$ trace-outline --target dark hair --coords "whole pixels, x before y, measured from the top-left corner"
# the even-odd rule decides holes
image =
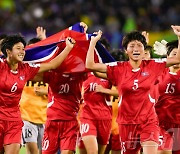
[[[33,38],[28,41],[28,45],[36,43],[42,40],[39,38],[35,38],[37,37]]]
[[[2,41],[8,36],[5,34],[1,34],[0,37],[0,49],[1,51],[1,47]]]
[[[146,45],[145,50],[148,50],[150,54],[151,59],[153,56],[153,50],[152,46],[148,45]]]
[[[127,61],[128,59],[128,57],[126,55],[124,50],[120,49],[113,49],[111,54],[113,58],[117,61]]]
[[[1,50],[6,58],[7,56],[6,48],[7,49],[12,50],[13,46],[18,43],[20,42],[23,43],[24,47],[26,46],[26,43],[24,39],[20,34],[15,34],[17,35],[11,35],[6,37],[2,42],[1,46]]]
[[[122,45],[124,49],[127,49],[127,47],[129,43],[129,42],[134,41],[136,40],[141,42],[144,46],[144,48],[145,48],[147,44],[146,39],[139,31],[133,31],[129,33],[124,36],[122,41]]]
[[[111,49],[109,41],[104,37],[99,40],[100,41],[102,45],[104,45],[105,48],[109,51],[110,51],[110,47]]]
[[[0,40],[1,40],[7,37],[7,35],[5,34],[0,34]]]
[[[169,56],[171,52],[174,48],[178,48],[178,40],[174,40],[174,41],[169,42],[166,44],[167,54]]]

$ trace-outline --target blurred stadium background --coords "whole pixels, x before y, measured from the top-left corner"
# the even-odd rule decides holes
[[[0,0],[0,33],[7,33],[5,34],[20,32],[25,36],[27,40],[35,36],[35,28],[38,26],[43,26],[47,31],[47,37],[77,22],[82,21],[86,22],[89,27],[89,33],[94,31],[100,29],[104,32],[104,36],[110,41],[112,48],[121,48],[121,41],[123,34],[132,30],[136,29],[142,31],[147,30],[150,34],[150,44],[152,45],[155,40],[160,40],[163,38],[167,40],[177,39],[172,33],[170,26],[172,24],[180,24],[180,0]]]

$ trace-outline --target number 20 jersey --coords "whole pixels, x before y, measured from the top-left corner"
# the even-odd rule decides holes
[[[47,111],[47,119],[50,120],[75,120],[78,112],[79,110],[79,105],[81,98],[81,93],[82,83],[85,77],[85,75],[83,74],[67,74],[59,73],[55,71],[50,71],[52,72],[48,72],[44,73],[44,82],[48,83],[49,85],[48,99],[49,101]]]

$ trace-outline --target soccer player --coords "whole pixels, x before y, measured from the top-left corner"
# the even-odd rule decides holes
[[[55,153],[60,149],[62,154],[67,153],[74,153],[76,147],[76,143],[77,137],[79,130],[79,126],[77,120],[77,114],[79,110],[79,106],[81,99],[81,93],[82,83],[86,77],[85,73],[81,73],[67,74],[62,72],[58,72],[60,71],[59,69],[57,73],[56,71],[45,72],[43,76],[43,78],[44,82],[48,83],[49,88],[48,97],[49,101],[47,111],[47,120],[45,124],[45,130],[43,140],[42,154],[51,154]]]
[[[22,129],[22,134],[23,144],[25,144],[27,154],[37,154],[37,153],[41,154],[42,146],[42,140],[44,132],[44,124],[46,120],[47,114],[46,116],[47,102],[48,104],[47,95],[48,88],[47,84],[42,81],[41,82],[29,81],[28,81],[25,86],[21,97],[20,106],[21,115],[24,125]],[[30,45],[45,39],[46,37],[46,30],[42,27],[37,27],[36,30],[36,37],[29,40],[28,45]]]
[[[41,73],[52,69],[56,69],[63,61],[69,53],[74,46],[75,40],[71,38],[66,38],[66,46],[62,52],[55,58],[48,63],[36,64],[30,64],[22,62],[25,54],[25,51],[24,51],[26,43],[23,38],[19,35],[11,35],[6,37],[3,41],[1,45],[1,49],[6,58],[4,59],[0,59],[0,70],[1,74],[0,81],[0,134],[0,153],[12,154],[18,154],[20,147],[22,130],[23,122],[22,123],[19,107],[19,103],[21,96],[22,91],[24,86],[27,81],[35,77],[37,73]]]
[[[125,62],[120,62],[112,63],[108,65],[94,62],[94,50],[96,43],[100,38],[103,32],[98,31],[96,36],[92,36],[90,44],[87,55],[86,63],[86,67],[91,70],[101,72],[107,74],[107,78],[111,81],[113,85],[117,86],[120,97],[120,106],[118,112],[118,116],[117,121],[119,125],[120,138],[122,150],[123,153],[128,154],[134,154],[143,146],[143,154],[156,154],[158,146],[159,138],[159,132],[158,121],[154,106],[155,100],[151,97],[150,92],[151,87],[154,86],[154,82],[157,77],[162,73],[166,66],[171,66],[180,63],[180,48],[176,56],[176,57],[167,58],[166,62],[158,60],[143,60],[144,53],[144,49],[147,43],[145,37],[139,32],[135,31],[131,32],[124,36],[122,44],[125,50],[129,57],[129,61]],[[178,37],[180,42],[180,26],[171,26],[175,33]]]
[[[155,106],[158,115],[160,126],[160,141],[159,154],[169,154],[171,153],[176,154],[180,154],[180,81],[179,83],[180,77],[180,65],[178,64],[179,65],[174,65],[168,68],[164,71],[162,76],[159,77],[159,92],[160,96]],[[170,57],[174,57],[177,55],[178,51],[178,40],[174,41],[173,41],[166,44],[167,52],[167,56]]]
[[[144,56],[144,60],[150,60],[152,57],[152,46],[148,45],[145,47]]]
[[[87,153],[104,153],[107,143],[109,139],[111,129],[112,109],[111,105],[110,96],[109,94],[111,91],[112,84],[107,80],[101,78],[95,77],[93,73],[91,71],[89,74],[88,72],[88,77],[83,83],[83,96],[82,94],[83,102],[83,108],[81,109],[80,118],[80,131],[83,143],[84,143]],[[80,148],[82,152],[83,147],[81,145]],[[105,89],[107,91],[102,91]]]

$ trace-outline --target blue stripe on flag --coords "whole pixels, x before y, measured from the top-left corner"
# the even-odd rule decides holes
[[[115,60],[110,54],[102,45],[99,41],[98,41],[96,45],[96,48],[100,57],[101,57],[103,63],[115,62]]]
[[[34,47],[26,50],[26,53],[23,61],[33,61],[41,59],[48,56],[52,54],[57,47],[57,44],[61,42],[57,42],[49,45],[41,46]]]

